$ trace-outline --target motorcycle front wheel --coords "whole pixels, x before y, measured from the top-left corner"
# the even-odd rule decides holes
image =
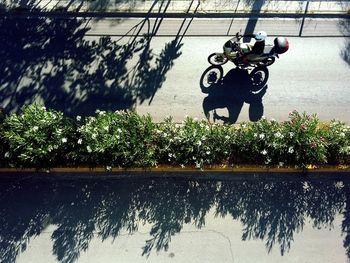
[[[228,62],[228,58],[222,53],[214,53],[210,55],[209,54],[208,61],[209,63],[215,66],[219,66],[224,64]]]
[[[263,88],[266,84],[268,80],[269,74],[267,67],[261,67],[261,66],[253,69],[249,74],[252,82],[251,90],[254,91],[258,91]]]
[[[223,68],[220,66],[218,66],[214,65],[216,66],[211,66],[205,70],[201,77],[200,82],[200,86],[203,93],[209,93],[211,88],[215,87],[218,83],[219,84],[222,79],[223,75]]]

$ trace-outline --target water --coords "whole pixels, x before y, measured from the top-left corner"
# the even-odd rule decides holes
[[[1,178],[0,183],[0,262],[7,262],[181,262],[349,262],[350,254],[350,182],[347,176],[308,179],[298,175],[285,177],[276,175],[275,178],[246,176],[232,180],[225,179],[215,180],[204,179],[198,180],[182,178],[93,179],[70,180],[66,179],[46,179],[38,177],[17,179]]]

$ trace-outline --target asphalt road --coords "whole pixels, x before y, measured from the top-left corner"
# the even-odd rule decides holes
[[[350,123],[350,103],[349,38],[341,35],[349,35],[349,21],[339,20],[321,20],[261,19],[255,21],[244,19],[221,19],[211,20],[205,19],[183,20],[169,19],[165,20],[115,19],[90,20],[88,24],[81,24],[80,20],[65,20],[38,18],[32,19],[2,20],[3,26],[0,34],[4,39],[1,49],[4,62],[1,66],[0,101],[7,112],[19,111],[21,106],[34,102],[43,102],[46,106],[58,109],[72,115],[78,114],[87,115],[92,114],[96,109],[109,110],[132,108],[143,114],[150,113],[156,121],[161,121],[167,116],[172,115],[175,121],[181,122],[186,115],[201,118],[205,117],[203,110],[203,101],[209,95],[212,108],[221,116],[228,116],[228,109],[234,109],[229,118],[235,122],[252,120],[249,110],[259,116],[281,120],[288,119],[288,113],[294,110],[305,111],[310,114],[317,113],[321,120],[337,119]],[[271,67],[266,92],[260,94],[256,104],[246,98],[246,91],[240,86],[241,76],[233,74],[230,80],[230,89],[212,90],[207,94],[200,89],[200,80],[203,72],[210,66],[206,59],[211,52],[221,51],[223,43],[238,29],[245,31],[265,29],[271,35],[270,42],[277,35],[288,36],[291,48]],[[229,63],[223,66],[225,75],[233,68],[233,64]],[[145,33],[154,33],[152,38],[144,39],[140,36]],[[102,41],[101,36],[109,35],[113,41]]]
[[[233,263],[292,263],[299,262],[308,263],[349,262],[349,235],[350,217],[348,208],[349,202],[349,174],[315,174],[309,179],[297,174],[270,175],[242,173],[226,174],[223,180],[207,180],[209,174],[203,173],[200,179],[180,177],[178,173],[167,177],[158,178],[140,174],[135,178],[113,179],[105,177],[101,179],[66,178],[62,180],[22,174],[22,180],[9,179],[10,175],[1,178],[3,190],[0,197],[1,219],[4,223],[0,225],[2,241],[0,245],[0,262],[35,263],[68,262],[73,263],[140,262]],[[215,173],[211,178],[217,178],[220,174]]]
[[[350,123],[350,74],[349,67],[340,55],[344,46],[345,38],[296,38],[289,38],[290,44],[290,50],[285,54],[281,55],[279,60],[269,68],[270,74],[267,91],[262,99],[264,110],[264,116],[282,121],[288,117],[288,113],[294,110],[305,111],[310,114],[317,113],[321,120],[330,120],[334,118]],[[181,56],[175,61],[172,69],[167,73],[165,82],[156,94],[151,104],[145,103],[137,106],[138,111],[144,113],[149,112],[159,120],[165,115],[172,115],[179,121],[186,115],[204,117],[202,106],[203,100],[207,95],[202,93],[199,85],[200,77],[209,65],[206,59],[211,52],[221,50],[221,46],[227,38],[223,37],[209,38],[211,37],[202,38],[190,37],[184,39]],[[227,94],[219,94],[218,100],[234,95],[241,96],[242,91],[239,87],[227,90]],[[245,103],[238,117],[238,122],[249,120],[248,112],[249,104]],[[156,38],[153,43],[157,46],[161,46],[164,42],[172,40],[167,38]],[[224,66],[224,75],[234,66],[229,63]],[[231,84],[235,87],[235,81]],[[221,114],[227,114],[223,110]]]

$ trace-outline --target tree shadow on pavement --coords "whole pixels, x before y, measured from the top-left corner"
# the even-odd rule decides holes
[[[222,68],[220,73],[216,66],[211,66],[205,70],[201,77],[200,84],[203,93],[207,93],[209,95],[203,99],[203,111],[207,118],[214,121],[220,120],[227,124],[231,124],[236,123],[244,103],[249,104],[249,119],[252,121],[258,121],[263,115],[264,108],[263,106],[262,99],[267,89],[267,85],[255,92],[253,87],[252,81],[247,70],[236,68],[230,70],[223,78],[219,75],[223,73]],[[225,108],[228,110],[228,116],[219,116],[216,112],[217,109],[222,109]],[[210,116],[210,112],[213,112],[212,117]]]
[[[126,11],[130,11],[136,8],[138,6],[136,5],[145,4],[141,1],[119,0],[71,0],[67,1],[55,0],[56,1],[50,0],[46,1],[38,0],[10,0],[12,1],[4,0],[0,0],[0,3],[8,8],[19,8],[23,10],[30,10],[37,9],[35,10],[55,11],[60,10],[73,11],[77,11],[84,6],[88,11],[100,11],[98,12],[108,11],[108,9],[117,10],[121,8]],[[158,0],[154,1],[158,3]]]
[[[126,63],[131,58],[137,47],[137,43],[132,45],[118,45],[109,38],[102,37],[96,41],[90,41],[83,39],[87,29],[83,27],[84,20],[72,19],[39,18],[5,18],[1,20],[0,33],[4,41],[0,43],[1,55],[3,62],[0,67],[0,94],[6,110],[18,112],[22,106],[41,100],[48,107],[63,111],[68,114],[78,114],[89,115],[98,108],[113,110],[130,108],[135,100],[135,90],[126,90],[122,83],[127,77]]]
[[[124,35],[122,43],[109,37],[100,37],[93,40],[88,39],[84,36],[89,29],[87,19],[67,18],[20,17],[4,16],[0,21],[0,34],[2,38],[0,45],[0,55],[2,62],[0,66],[0,95],[2,107],[8,112],[19,112],[22,106],[36,102],[42,102],[46,107],[60,110],[69,115],[92,115],[97,109],[111,111],[134,108],[137,102],[142,103],[147,100],[152,100],[155,94],[161,87],[166,78],[166,74],[172,67],[175,59],[181,56],[182,38],[186,31],[179,31],[172,41],[166,44],[159,54],[155,54],[151,48],[152,37],[156,35],[163,19],[156,20],[151,29],[147,17],[136,26],[135,33],[131,36]],[[156,1],[150,10],[154,8],[156,2],[159,4],[159,12],[165,12],[171,1]]]
[[[315,229],[332,229],[335,216],[345,211],[342,228],[345,235],[344,248],[349,249],[349,233],[350,223],[348,213],[349,181],[324,180],[310,181],[302,179],[285,180],[273,179],[259,181],[251,179],[239,180],[192,180],[181,178],[154,180],[139,179],[135,180],[83,180],[85,181],[30,179],[19,181],[2,179],[3,190],[0,195],[0,221],[0,261],[5,262],[14,262],[19,254],[25,251],[33,238],[39,235],[50,226],[52,230],[51,239],[53,246],[52,253],[59,262],[70,263],[76,261],[83,252],[89,249],[90,242],[94,239],[119,241],[117,236],[127,233],[132,234],[138,231],[139,227],[148,223],[150,238],[145,240],[140,254],[147,257],[153,253],[168,250],[175,235],[181,232],[185,224],[193,225],[198,229],[205,227],[207,217],[223,218],[227,216],[242,224],[241,240],[246,241],[258,239],[265,243],[267,254],[277,247],[283,256],[292,248],[295,233],[302,232],[305,222],[311,222]]]
[[[340,54],[344,61],[348,63],[349,67],[350,65],[350,37],[349,39],[350,33],[350,22],[347,18],[347,20],[342,20],[339,24],[339,26],[344,36],[347,36],[345,40],[344,47],[341,52],[341,54]]]

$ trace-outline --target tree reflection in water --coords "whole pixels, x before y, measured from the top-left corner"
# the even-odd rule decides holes
[[[343,213],[342,229],[344,236],[344,246],[350,259],[350,219],[349,204],[350,198],[349,185],[346,180],[339,181],[326,179],[308,181],[304,179],[282,180],[197,180],[173,178],[154,180],[148,179],[90,180],[72,181],[31,179],[19,181],[2,179],[2,190],[0,194],[1,209],[0,214],[0,262],[14,262],[19,253],[24,251],[32,238],[38,235],[48,226],[52,224],[57,226],[51,237],[53,244],[53,253],[59,262],[75,262],[81,252],[87,250],[92,237],[98,237],[103,241],[109,238],[116,238],[121,232],[126,230],[131,234],[138,230],[139,226],[146,223],[151,224],[150,239],[144,244],[143,255],[148,256],[154,251],[167,250],[174,235],[180,232],[186,223],[192,223],[198,228],[205,226],[206,215],[214,210],[216,216],[224,217],[229,216],[243,224],[242,240],[259,239],[264,241],[268,252],[277,246],[283,256],[291,247],[295,233],[302,231],[306,219],[311,220],[315,228],[331,228],[335,217],[339,213]]]

